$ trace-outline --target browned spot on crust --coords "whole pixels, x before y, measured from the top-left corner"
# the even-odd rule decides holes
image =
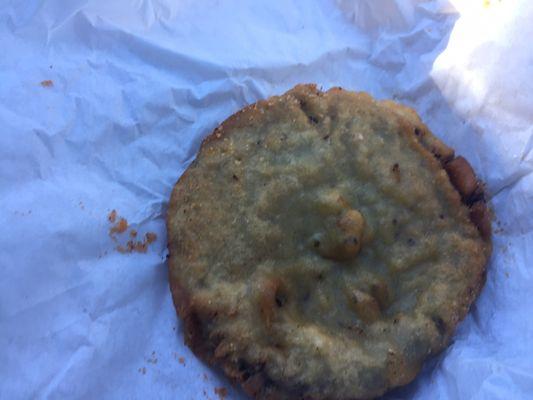
[[[465,202],[473,195],[478,185],[478,183],[475,174],[469,163],[462,157],[460,156],[445,164],[445,168],[449,176],[451,182],[458,191]]]
[[[51,80],[44,80],[40,82],[40,85],[43,87],[50,88],[48,87],[53,87],[53,81]]]
[[[481,181],[478,180],[472,168],[466,159],[460,156],[448,162],[443,164],[452,184],[460,194],[464,204],[470,207],[470,219],[477,227],[481,236],[486,242],[490,242],[491,234],[491,217],[485,201],[484,187]]]

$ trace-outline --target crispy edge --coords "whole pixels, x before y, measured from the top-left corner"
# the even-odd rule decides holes
[[[403,124],[404,133],[415,140],[423,150],[431,155],[447,173],[453,188],[457,191],[463,204],[469,208],[470,221],[477,227],[486,246],[485,263],[473,286],[469,286],[467,295],[462,303],[454,324],[446,324],[447,337],[451,336],[459,323],[467,314],[470,306],[479,294],[486,280],[486,267],[492,251],[490,213],[486,204],[485,189],[484,185],[475,175],[469,163],[462,157],[454,157],[454,151],[433,135],[413,109],[389,100],[378,102],[363,91],[357,94],[371,100],[376,104],[397,115]],[[268,400],[279,400],[291,398],[291,393],[275,385],[262,371],[263,365],[246,366],[244,370],[232,360],[215,357],[213,347],[206,344],[199,316],[192,305],[190,293],[172,273],[172,269],[176,268],[171,243],[174,238],[169,233],[168,238],[169,258],[169,275],[170,287],[177,314],[183,321],[185,342],[197,356],[212,365],[219,365],[231,381],[240,384],[246,393],[253,398]],[[318,90],[316,84],[300,84],[280,96],[275,96],[257,102],[245,107],[229,117],[202,141],[198,155],[211,143],[222,139],[234,130],[247,125],[262,118],[261,110],[290,95],[299,99],[311,95],[323,96],[329,93],[345,91],[340,87],[334,87],[325,92]],[[172,193],[167,212],[167,230],[171,232],[171,220],[179,205],[181,194],[179,188],[181,181],[184,185],[193,162],[178,180]],[[400,384],[384,388],[384,392],[411,382],[414,378]],[[441,350],[447,346],[447,340]]]
[[[483,264],[479,266],[478,272],[474,279],[466,289],[466,293],[459,299],[460,301],[451,321],[441,321],[444,325],[445,339],[433,354],[437,354],[448,346],[449,342],[459,323],[464,319],[473,303],[480,293],[485,283],[487,268],[492,250],[491,231],[491,215],[486,202],[485,185],[476,175],[468,161],[462,156],[455,157],[454,150],[447,146],[434,135],[421,120],[415,110],[400,104],[386,100],[379,103],[400,117],[402,125],[402,133],[416,142],[427,152],[427,156],[436,160],[447,174],[451,186],[457,193],[460,199],[460,206],[467,207],[470,222],[476,227],[484,244],[484,251],[481,255],[484,260]],[[402,383],[407,384],[414,379]]]
[[[187,168],[177,181],[172,192],[167,211],[166,221],[167,233],[167,246],[169,250],[168,260],[168,269],[170,290],[177,315],[184,322],[184,339],[186,344],[196,353],[203,354],[202,341],[203,335],[200,321],[192,306],[191,296],[189,292],[173,274],[173,269],[177,268],[174,262],[175,258],[174,249],[176,238],[171,234],[173,231],[172,224],[173,218],[176,214],[180,203],[181,193],[185,190],[187,185],[185,183],[189,174],[189,168]]]
[[[177,181],[172,192],[166,216],[167,236],[169,279],[170,288],[177,315],[183,322],[184,339],[185,343],[193,352],[196,356],[211,365],[220,367],[231,381],[241,385],[243,389],[249,396],[266,400],[280,400],[286,398],[284,391],[273,384],[263,372],[263,364],[243,366],[227,358],[225,354],[218,355],[215,350],[223,338],[217,338],[219,343],[206,343],[213,338],[206,338],[202,326],[202,318],[195,306],[191,294],[173,273],[174,268],[179,268],[176,261],[175,247],[172,224],[173,218],[176,214],[182,199],[189,186],[187,182],[190,171],[196,164],[196,158]],[[250,123],[254,119],[261,118],[260,108],[269,106],[282,96],[277,96],[267,100],[263,100],[245,107],[229,117],[201,142],[197,155],[213,142],[221,140],[233,130]]]
[[[416,111],[408,107],[389,100],[379,102],[380,105],[393,112],[406,122],[404,129],[406,134],[414,138],[429,152],[433,155],[436,160],[440,162],[441,166],[447,173],[451,184],[459,194],[464,205],[468,207],[471,221],[477,228],[484,242],[489,246],[491,242],[491,226],[490,222],[491,218],[489,210],[486,203],[485,185],[476,175],[468,161],[462,156],[455,156],[454,150],[449,147],[436,137],[420,119]]]

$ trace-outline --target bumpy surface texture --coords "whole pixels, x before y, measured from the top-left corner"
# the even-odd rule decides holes
[[[490,225],[482,188],[468,163],[435,138],[412,110],[389,101],[376,101],[366,94],[349,92],[336,88],[323,93],[313,85],[300,85],[283,95],[253,104],[232,116],[204,141],[198,156],[178,182],[172,194],[168,214],[170,287],[178,313],[184,322],[187,343],[198,356],[221,367],[230,378],[241,383],[246,392],[259,399],[370,399],[383,394],[387,389],[408,383],[416,376],[425,358],[442,350],[483,285],[485,268],[490,252]]]

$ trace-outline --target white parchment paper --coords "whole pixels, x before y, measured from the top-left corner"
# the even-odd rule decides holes
[[[0,10],[0,399],[218,399],[215,388],[226,387],[228,400],[244,398],[226,380],[197,360],[185,346],[168,290],[164,219],[170,189],[195,155],[200,142],[220,121],[247,104],[285,91],[297,83],[315,82],[325,88],[339,85],[351,90],[365,90],[379,98],[393,98],[414,107],[436,134],[469,159],[488,187],[495,213],[494,253],[485,289],[457,333],[450,348],[427,364],[418,380],[386,397],[390,399],[533,399],[533,274],[530,266],[533,255],[533,3],[523,0],[424,1],[420,0],[226,1],[210,0],[2,0]],[[147,231],[157,233],[157,240],[147,246],[147,253],[120,254],[115,248],[126,243],[131,228],[137,231],[140,240]],[[129,230],[110,238],[108,215],[112,209],[129,222]]]

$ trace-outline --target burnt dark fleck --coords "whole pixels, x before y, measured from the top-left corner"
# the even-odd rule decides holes
[[[442,318],[439,316],[434,316],[433,315],[432,320],[434,323],[437,330],[441,336],[445,334],[446,332],[446,325]]]

